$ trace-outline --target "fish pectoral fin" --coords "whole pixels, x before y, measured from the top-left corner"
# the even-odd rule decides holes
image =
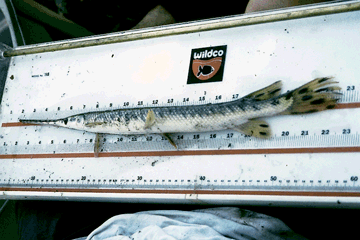
[[[160,135],[164,136],[169,142],[169,143],[177,149],[177,145],[175,143],[171,138],[169,133],[164,133]]]
[[[249,121],[245,123],[240,125],[233,128],[232,129],[247,135],[258,138],[267,139],[271,137],[271,130],[268,123],[262,120],[259,120],[255,119],[253,120],[249,120]]]
[[[103,122],[91,122],[83,124],[87,127],[93,127],[97,126],[102,125],[105,123]]]
[[[282,82],[280,81],[278,81],[266,87],[254,92],[249,94],[242,98],[247,98],[252,99],[256,101],[261,101],[273,98],[274,97],[276,97],[280,95],[282,87]]]
[[[145,125],[145,129],[149,128],[154,125],[155,121],[155,115],[153,111],[153,110],[150,109],[147,114]]]

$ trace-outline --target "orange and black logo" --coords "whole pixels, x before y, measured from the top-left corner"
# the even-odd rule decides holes
[[[224,67],[225,62],[226,50],[227,46],[225,45],[223,46],[219,46],[203,48],[195,49],[192,50],[191,55],[189,71],[187,84],[203,83],[210,82],[217,82],[222,81],[223,77]]]

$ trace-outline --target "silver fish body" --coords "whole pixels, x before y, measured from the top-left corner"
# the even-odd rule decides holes
[[[338,99],[336,90],[340,90],[340,87],[330,85],[338,82],[331,81],[332,78],[318,78],[292,91],[280,95],[281,85],[279,81],[265,88],[250,94],[240,99],[221,103],[201,105],[181,106],[166,106],[147,108],[137,108],[121,109],[98,112],[92,112],[75,115],[60,119],[52,120],[43,120],[21,119],[19,120],[24,123],[47,124],[96,133],[117,134],[145,134],[158,133],[162,134],[180,132],[200,132],[215,131],[227,129],[234,129],[244,133],[260,137],[264,136],[269,137],[267,133],[261,130],[257,131],[261,134],[256,135],[255,132],[259,126],[268,128],[266,122],[262,121],[252,121],[254,119],[272,116],[280,114],[297,114],[310,113],[329,109],[334,107]],[[250,121],[257,124],[249,124]]]
[[[114,134],[139,134],[162,133],[187,132],[203,132],[230,129],[240,125],[246,122],[250,119],[275,115],[281,113],[291,105],[292,101],[291,99],[280,98],[272,100],[258,102],[250,99],[242,99],[225,103],[190,106],[180,106],[128,109],[99,112],[94,112],[77,115],[55,121],[54,125],[91,132]],[[146,121],[149,111],[153,111],[155,118],[154,123],[150,126],[146,128]]]

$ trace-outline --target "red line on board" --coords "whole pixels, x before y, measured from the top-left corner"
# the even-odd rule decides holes
[[[264,149],[241,149],[219,150],[196,150],[174,151],[149,151],[127,152],[105,152],[99,153],[98,157],[122,157],[165,156],[189,156],[212,155],[235,155],[248,154],[246,155],[255,154],[294,154],[325,153],[329,153],[360,152],[360,147],[324,147],[322,148],[286,148]],[[94,153],[48,153],[44,154],[38,153],[40,154],[6,154],[0,155],[0,159],[26,159],[49,158],[85,158],[94,157]]]

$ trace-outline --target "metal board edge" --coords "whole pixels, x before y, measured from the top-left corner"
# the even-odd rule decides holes
[[[95,193],[73,192],[65,192],[21,191],[0,191],[0,199],[23,200],[45,200],[80,201],[99,201],[131,203],[160,203],[165,204],[167,203],[176,204],[229,205],[275,206],[279,206],[283,207],[287,206],[300,207],[321,207],[344,208],[359,208],[360,197],[326,196],[321,197],[315,196],[303,196],[259,195],[250,195],[196,194],[155,194],[151,193],[139,195],[134,193]]]
[[[184,23],[173,24],[157,27],[107,34],[68,40],[19,47],[12,50],[4,51],[3,56],[8,57],[47,52],[78,48],[130,41],[174,35],[215,30],[227,28],[243,26],[280,21],[338,13],[360,10],[360,2],[356,1],[336,2],[321,4],[316,4],[308,6],[304,6],[247,14],[238,15],[220,18]]]

